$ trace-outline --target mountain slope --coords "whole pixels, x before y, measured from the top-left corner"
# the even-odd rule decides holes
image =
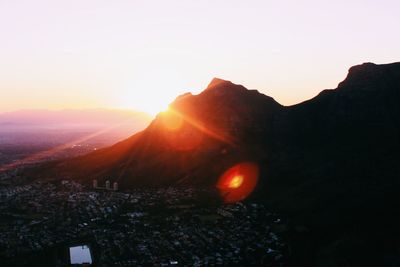
[[[234,161],[237,156],[229,156],[237,151],[245,153],[253,148],[242,145],[251,143],[256,147],[263,139],[258,133],[268,130],[268,125],[272,119],[272,114],[283,108],[276,101],[255,91],[250,91],[241,86],[225,81],[214,79],[205,91],[198,95],[186,94],[177,98],[171,105],[171,112],[159,114],[146,130],[113,146],[90,154],[85,156],[45,166],[45,171],[39,174],[49,177],[60,176],[79,179],[99,179],[101,183],[106,179],[118,181],[122,187],[136,185],[163,185],[177,183],[210,184],[215,182],[215,177],[223,170],[224,166]],[[223,167],[212,163],[220,159],[221,152],[228,158]]]
[[[400,263],[397,238],[400,234],[398,226],[400,215],[396,204],[400,202],[400,167],[398,163],[400,159],[398,152],[400,148],[400,64],[376,65],[368,63],[350,68],[347,78],[336,89],[324,91],[314,98],[301,104],[289,107],[282,113],[282,124],[276,136],[281,140],[268,164],[269,171],[265,174],[264,198],[268,203],[290,217],[295,225],[304,225],[310,230],[306,234],[293,231],[290,235],[293,241],[300,239],[293,258],[308,265],[333,266],[396,266]]]
[[[146,130],[113,146],[85,156],[43,166],[38,174],[42,177],[66,177],[85,180],[89,183],[93,179],[118,181],[122,187],[172,185],[176,184],[215,185],[220,175],[228,168],[239,162],[248,161],[256,162],[262,171],[259,183],[252,197],[258,198],[286,216],[289,220],[288,238],[293,244],[293,259],[306,265],[336,266],[383,265],[385,259],[392,263],[398,254],[400,232],[397,226],[400,216],[397,206],[400,201],[400,164],[400,104],[400,63],[381,65],[367,63],[350,68],[347,78],[336,89],[324,90],[314,98],[294,106],[284,107],[269,97],[224,80],[216,79],[199,95],[186,94],[179,97],[171,104],[171,111],[159,114]]]
[[[216,79],[199,95],[186,94],[179,97],[170,105],[173,112],[159,114],[145,131],[113,146],[86,156],[59,163],[48,170],[62,171],[64,167],[70,177],[83,178],[89,176],[102,180],[112,178],[127,186],[148,183],[160,184],[160,180],[168,184],[177,182],[188,175],[192,176],[203,168],[211,169],[207,162],[214,162],[216,169],[214,175],[223,170],[218,165],[223,166],[242,159],[288,163],[298,155],[311,156],[313,152],[327,155],[345,153],[362,154],[363,148],[373,148],[379,151],[398,142],[399,130],[399,63],[380,65],[366,63],[351,68],[348,76],[335,90],[325,90],[313,99],[294,106],[283,107],[271,98],[227,81]],[[217,177],[208,176],[200,179],[184,179],[189,183],[213,183]],[[103,162],[97,162],[98,158],[103,158]],[[163,173],[163,177],[158,177],[159,173]],[[145,182],[139,177],[146,177]],[[345,154],[341,159],[348,158]],[[378,136],[380,144],[376,143]],[[289,170],[295,167],[285,167]]]

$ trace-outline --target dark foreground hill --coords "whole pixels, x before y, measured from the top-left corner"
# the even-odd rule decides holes
[[[43,166],[36,175],[47,178],[74,178],[90,182],[94,179],[118,181],[121,187],[148,186],[160,186],[180,184],[201,185],[214,185],[222,173],[229,167],[239,162],[248,161],[256,162],[260,166],[261,174],[258,185],[252,197],[260,199],[289,218],[287,234],[293,245],[293,265],[342,266],[363,266],[368,265],[399,266],[400,244],[399,218],[400,188],[400,63],[381,65],[366,63],[350,68],[347,78],[335,89],[323,91],[314,98],[294,106],[284,107],[271,98],[227,81],[216,79],[199,95],[186,94],[179,97],[171,104],[171,111],[159,114],[146,130],[113,146],[85,156]]]

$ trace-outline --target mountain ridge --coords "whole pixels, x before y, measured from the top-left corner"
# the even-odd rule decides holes
[[[354,80],[354,73],[358,73],[363,70],[370,73],[370,69],[383,68],[390,68],[400,66],[400,63],[396,63],[383,65],[377,65],[370,63],[366,63],[350,68],[349,73],[344,81],[339,84],[337,89],[325,90],[313,98],[304,102],[290,106],[283,106],[274,100],[272,97],[266,96],[254,90],[249,90],[244,87],[222,79],[214,78],[206,89],[198,95],[193,95],[188,93],[178,97],[175,101],[170,104],[171,109],[177,113],[178,120],[184,120],[185,129],[189,131],[184,132],[189,135],[199,133],[199,128],[204,128],[204,125],[217,131],[224,133],[227,138],[240,139],[240,143],[247,143],[248,136],[242,136],[254,130],[262,133],[272,134],[271,139],[277,133],[271,133],[275,127],[280,134],[290,135],[286,126],[291,125],[291,130],[295,130],[294,123],[286,117],[294,118],[298,115],[291,115],[306,106],[305,110],[312,109],[312,111],[301,111],[302,113],[315,113],[305,115],[305,117],[318,116],[318,112],[314,112],[314,108],[318,108],[323,104],[317,104],[320,102],[326,102],[325,98],[329,98],[329,105],[337,105],[336,110],[331,110],[330,113],[342,112],[342,118],[346,113],[347,104],[342,102],[337,104],[333,98],[348,98],[347,93],[343,89],[347,86],[348,82]],[[183,132],[179,135],[174,133],[167,138],[164,134],[165,126],[162,120],[166,117],[165,113],[160,113],[141,134],[148,133],[147,139],[151,135],[157,135],[159,139],[150,141],[155,142],[165,151],[166,139],[178,139],[182,142]],[[203,125],[195,127],[182,118],[182,114],[190,118],[202,118],[195,123]],[[263,145],[272,142],[260,140]],[[213,141],[221,142],[225,137]],[[261,136],[254,136],[258,142]],[[157,150],[156,146],[149,144],[153,149]],[[311,124],[303,119],[304,124]],[[216,139],[214,135],[210,139]],[[112,147],[118,146],[121,142]],[[101,153],[100,150],[94,153]],[[201,132],[201,137],[205,134]],[[208,139],[210,134],[206,134]]]
[[[81,157],[43,165],[35,177],[79,179],[89,184],[94,178],[103,183],[106,179],[119,182],[121,188],[131,188],[143,186],[168,186],[179,185],[202,186],[215,186],[220,176],[229,168],[241,162],[253,162],[261,168],[259,182],[250,199],[261,201],[274,210],[281,212],[288,220],[288,237],[293,244],[293,266],[300,262],[305,266],[317,265],[336,260],[337,256],[346,262],[356,262],[365,265],[380,265],[385,257],[395,257],[399,233],[400,216],[397,205],[400,201],[399,157],[400,142],[400,63],[380,65],[369,63],[350,68],[348,75],[335,89],[325,90],[310,100],[291,106],[282,106],[272,98],[220,79],[211,82],[212,90],[206,90],[197,95],[187,94],[177,98],[170,106],[171,111],[159,114],[145,130],[113,146]],[[393,244],[388,251],[381,247],[382,242]],[[384,232],[370,232],[377,228]],[[370,255],[369,259],[362,255]]]

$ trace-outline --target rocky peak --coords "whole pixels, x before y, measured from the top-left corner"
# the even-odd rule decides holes
[[[346,79],[339,84],[338,89],[343,88],[352,88],[350,89],[355,90],[362,88],[374,89],[372,87],[376,87],[385,84],[385,81],[392,80],[400,76],[400,62],[396,63],[386,64],[382,64],[378,65],[373,63],[367,62],[369,63],[365,63],[351,67],[348,72]]]
[[[232,82],[218,78],[214,77],[208,85],[206,89],[207,90],[214,89],[220,87],[224,87],[228,85],[233,85]]]

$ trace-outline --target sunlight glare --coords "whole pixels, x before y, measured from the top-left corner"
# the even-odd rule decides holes
[[[229,182],[228,187],[231,188],[237,188],[241,186],[243,182],[244,177],[242,176],[244,175],[236,175],[234,176],[233,176]]]
[[[121,90],[123,91],[118,97],[116,104],[120,107],[135,109],[139,111],[142,111],[154,116],[163,111],[169,110],[168,109],[169,104],[173,102],[177,96],[185,92],[190,91],[188,88],[187,82],[184,75],[174,69],[169,62],[164,64],[159,61],[152,60],[148,58],[149,62],[140,65],[140,68],[134,69],[129,78],[130,78],[129,82],[125,84]]]
[[[162,121],[164,125],[167,129],[171,131],[175,131],[179,130],[182,126],[183,122],[183,118],[182,117],[179,113],[173,111],[169,109],[161,113],[162,117]]]

